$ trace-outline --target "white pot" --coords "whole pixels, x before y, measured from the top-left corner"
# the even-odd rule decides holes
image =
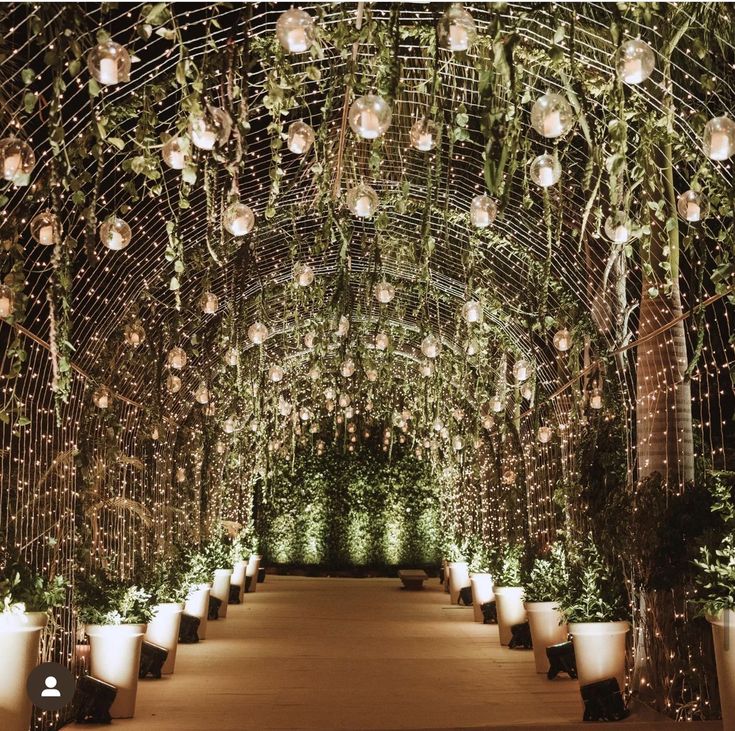
[[[229,594],[231,578],[233,572],[232,569],[215,569],[211,592],[211,596],[221,600],[221,603],[218,612],[218,618],[224,618],[227,616],[227,612],[229,600]]]
[[[134,716],[136,701],[142,642],[146,629],[146,624],[124,624],[120,625],[87,625],[85,629],[90,641],[90,674],[116,687],[118,692],[110,708],[111,718],[130,718]]]
[[[461,561],[449,563],[449,580],[450,600],[451,604],[458,604],[461,589],[470,586],[469,571],[467,562]]]
[[[196,589],[190,591],[185,603],[185,613],[198,618],[200,622],[197,632],[200,640],[204,640],[206,638],[211,584],[200,584]]]
[[[449,593],[449,563],[445,558],[442,562],[442,582],[445,593]]]
[[[569,631],[572,635],[579,681],[580,686],[615,677],[622,693],[625,688],[626,636],[630,628],[628,621],[611,622],[569,623]]]
[[[154,607],[154,615],[147,627],[145,640],[164,648],[168,651],[168,656],[161,669],[162,674],[172,674],[174,671],[181,617],[184,607],[184,603],[162,603]]]
[[[708,617],[712,627],[719,690],[723,722],[723,729],[730,729],[735,728],[735,611],[727,610],[714,617]]]
[[[41,634],[48,620],[48,615],[44,612],[30,612],[18,615],[0,615],[0,728],[4,731],[27,731],[31,720],[31,702],[26,693],[26,683],[29,673],[38,665]]]
[[[558,608],[558,602],[525,602],[525,608],[527,613],[532,641],[536,671],[538,673],[547,673],[549,669],[549,663],[546,651],[547,646],[558,644],[567,641],[568,627],[562,620],[562,616]]]
[[[492,575],[485,573],[474,573],[470,578],[472,591],[473,613],[475,622],[484,622],[484,617],[481,608],[483,604],[490,602],[494,599],[493,582]]]
[[[244,597],[245,584],[246,576],[246,572],[248,561],[242,560],[235,562],[231,579],[231,584],[239,586],[239,600],[242,604]]]
[[[257,588],[257,582],[259,569],[261,560],[261,556],[257,554],[254,554],[250,556],[246,570],[246,576],[251,577],[249,592],[255,592]]]
[[[500,643],[502,645],[507,646],[511,640],[512,634],[511,627],[516,624],[524,623],[527,619],[527,615],[523,603],[523,587],[494,587]]]

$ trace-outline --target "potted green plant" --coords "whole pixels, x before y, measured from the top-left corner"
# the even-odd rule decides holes
[[[202,553],[209,566],[212,579],[211,595],[221,601],[218,613],[218,618],[226,618],[229,602],[229,592],[232,573],[232,548],[223,535],[213,538],[202,545]]]
[[[199,549],[190,547],[182,550],[184,571],[181,582],[187,591],[184,612],[200,620],[197,633],[200,640],[206,639],[208,624],[209,601],[212,584],[212,571],[207,556]]]
[[[473,616],[475,622],[483,622],[482,605],[494,600],[493,581],[493,574],[495,559],[493,553],[486,545],[481,538],[474,547],[469,565],[471,590],[472,590]]]
[[[730,487],[716,475],[710,487],[713,498],[712,511],[720,516],[723,525],[714,547],[706,546],[701,547],[700,559],[695,562],[700,570],[697,580],[701,597],[699,601],[702,613],[710,622],[712,629],[723,722],[723,728],[727,729],[735,727],[735,584],[735,506]]]
[[[90,671],[93,675],[117,687],[117,693],[110,710],[112,718],[129,718],[134,716],[137,690],[141,648],[148,621],[152,618],[151,595],[141,587],[102,574],[81,577],[76,581],[75,598],[79,620],[83,623],[90,643]]]
[[[550,665],[545,651],[548,646],[567,641],[568,629],[559,609],[559,601],[566,591],[569,580],[569,571],[564,544],[560,541],[555,541],[543,555],[536,558],[526,580],[523,585],[524,603],[528,618],[533,645],[536,673],[547,673]]]
[[[56,576],[49,579],[34,573],[25,564],[16,564],[5,568],[0,578],[0,676],[0,727],[5,731],[28,731],[31,713],[31,703],[26,692],[26,679],[38,662],[41,638],[49,620],[49,610],[65,603],[67,583],[62,577]]]
[[[171,557],[159,561],[145,574],[142,583],[151,595],[152,616],[146,628],[145,640],[164,648],[169,652],[161,670],[162,674],[173,674],[175,667],[181,618],[189,588],[183,584],[180,568]]]
[[[512,635],[511,629],[513,625],[523,623],[528,620],[523,603],[522,568],[523,550],[521,546],[508,544],[503,550],[494,588],[498,622],[500,644],[506,646],[510,643]]]
[[[590,534],[582,547],[572,544],[569,556],[569,579],[566,591],[561,598],[560,609],[573,640],[580,686],[615,677],[622,692],[625,687],[626,635],[630,629],[629,616],[621,584],[610,567],[603,559]]]

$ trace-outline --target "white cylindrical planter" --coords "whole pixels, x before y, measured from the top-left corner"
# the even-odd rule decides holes
[[[146,624],[124,624],[120,625],[86,625],[86,632],[90,641],[90,674],[116,687],[118,692],[110,708],[111,718],[130,718],[134,716],[135,710],[142,642],[146,629]]]
[[[494,599],[493,582],[492,575],[485,573],[474,573],[470,578],[472,591],[473,613],[475,622],[484,622],[484,617],[482,611],[482,605],[492,601]]]
[[[224,618],[227,616],[227,612],[229,601],[229,596],[230,582],[233,571],[232,569],[215,569],[211,592],[211,596],[221,600],[221,603],[218,612],[218,618]]]
[[[449,577],[450,599],[451,604],[458,604],[460,592],[462,588],[470,586],[469,571],[467,562],[461,561],[449,563]]]
[[[231,579],[231,584],[239,586],[239,600],[242,604],[244,598],[244,594],[246,577],[246,572],[248,561],[242,560],[235,562]]]
[[[211,584],[200,584],[197,588],[190,592],[185,603],[185,613],[198,618],[200,622],[197,633],[200,640],[206,639]]]
[[[442,563],[443,576],[442,580],[444,591],[449,594],[449,563],[445,558]]]
[[[578,677],[580,686],[615,677],[622,693],[625,688],[625,671],[626,637],[631,625],[626,621],[611,622],[570,623],[569,628],[573,641]]]
[[[38,663],[41,633],[47,623],[48,615],[40,612],[32,612],[23,614],[4,616],[0,614],[0,728],[4,731],[27,731],[31,720],[31,702],[26,693],[26,684],[28,676]]]
[[[512,638],[511,626],[523,623],[527,620],[527,615],[523,603],[523,587],[494,587],[500,643],[506,647]]]
[[[723,722],[723,729],[730,729],[735,728],[735,610],[726,610],[715,616],[708,617],[712,627],[719,691]]]
[[[168,651],[168,656],[161,669],[162,674],[172,674],[174,671],[181,617],[184,607],[184,603],[162,603],[154,607],[154,615],[147,627],[145,640],[164,648]]]
[[[538,673],[548,673],[549,665],[546,647],[567,641],[568,629],[558,608],[558,602],[525,602],[525,608],[527,613],[532,641],[536,671]]]
[[[254,554],[250,556],[246,570],[246,576],[251,577],[250,585],[248,591],[251,592],[256,592],[258,575],[260,566],[261,556],[257,554]]]

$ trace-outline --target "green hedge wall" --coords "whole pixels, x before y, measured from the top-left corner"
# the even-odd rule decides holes
[[[298,455],[292,470],[290,462],[277,469],[264,492],[257,517],[258,531],[263,542],[262,550],[267,561],[280,564],[318,564],[326,567],[383,566],[435,564],[440,559],[439,510],[439,487],[427,464],[407,455],[390,461],[365,451],[354,453],[327,452],[322,456],[306,453]]]

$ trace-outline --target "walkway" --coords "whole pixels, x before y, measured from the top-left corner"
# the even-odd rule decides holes
[[[436,579],[422,592],[402,592],[396,579],[333,579],[269,576],[255,594],[246,595],[246,604],[230,607],[227,619],[210,623],[207,640],[197,645],[180,645],[175,675],[161,680],[147,680],[140,683],[136,719],[115,721],[113,727],[128,731],[231,731],[278,729],[453,729],[480,728],[591,729],[590,724],[581,724],[582,708],[576,681],[560,679],[551,682],[533,672],[532,652],[508,650],[499,646],[496,627],[472,623],[472,608],[450,606]],[[680,728],[637,713],[622,724],[605,724],[605,729]],[[687,724],[687,728],[720,730],[721,723]]]

